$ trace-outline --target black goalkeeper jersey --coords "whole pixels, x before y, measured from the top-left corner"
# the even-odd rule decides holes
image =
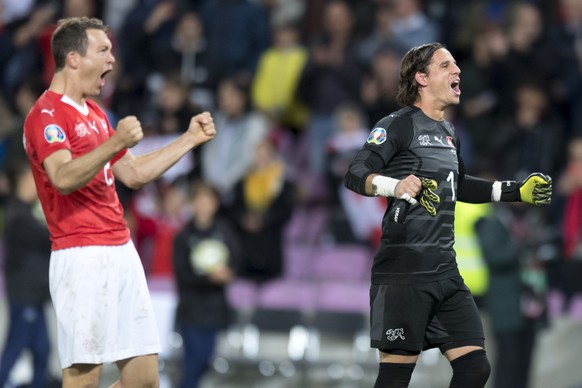
[[[458,275],[454,249],[454,218],[455,204],[458,198],[458,182],[465,179],[463,163],[460,157],[460,143],[450,122],[433,120],[416,107],[405,107],[380,120],[372,131],[366,143],[351,163],[345,182],[347,188],[364,195],[365,180],[370,174],[375,173],[402,180],[411,174],[432,179],[439,183],[435,192],[440,198],[440,202],[435,204],[436,216],[431,216],[419,204],[410,206],[404,223],[396,223],[388,215],[390,208],[396,204],[397,198],[388,198],[388,207],[383,219],[381,244],[372,268],[372,284],[417,283],[438,280]],[[465,185],[467,194],[460,200],[477,203],[490,201],[491,183],[472,178],[472,184]],[[488,190],[487,196],[481,193]]]

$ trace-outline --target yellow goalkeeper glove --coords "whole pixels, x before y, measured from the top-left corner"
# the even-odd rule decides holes
[[[539,206],[545,206],[551,203],[552,187],[552,180],[550,176],[539,173],[532,173],[519,185],[520,201]]]
[[[505,202],[518,201],[539,206],[545,206],[551,204],[552,186],[552,180],[550,176],[540,173],[531,173],[525,180],[520,183],[516,183],[515,181],[507,181],[501,182],[501,195],[500,200]]]
[[[438,186],[437,182],[435,180],[421,177],[422,188],[420,194],[420,204],[431,216],[435,217],[437,212],[436,209],[435,204],[440,203],[440,197],[433,191],[437,190]]]

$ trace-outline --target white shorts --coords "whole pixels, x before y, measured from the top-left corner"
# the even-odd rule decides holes
[[[55,251],[51,254],[49,275],[51,296],[56,313],[58,329],[57,334],[59,355],[62,368],[66,368],[74,364],[100,364],[109,363],[141,355],[156,354],[161,350],[154,313],[142,264],[132,241],[120,246],[93,246],[69,248]]]

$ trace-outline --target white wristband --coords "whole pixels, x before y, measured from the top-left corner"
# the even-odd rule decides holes
[[[378,175],[373,178],[371,183],[375,190],[374,195],[386,197],[395,197],[395,191],[396,187],[400,180],[384,176]]]
[[[502,190],[501,191],[502,182],[498,181],[495,181],[492,186],[492,189],[491,198],[493,202],[499,202],[501,198]]]

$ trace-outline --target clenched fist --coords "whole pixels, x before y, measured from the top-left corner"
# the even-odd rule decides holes
[[[140,121],[134,116],[127,116],[119,121],[114,136],[116,136],[122,144],[124,148],[130,148],[137,144],[143,137],[143,132]]]
[[[546,206],[551,203],[552,191],[552,180],[550,176],[537,172],[531,174],[523,181],[519,183],[515,181],[507,181],[497,182],[500,193],[499,200],[506,202],[519,201],[538,206]]]
[[[415,198],[420,192],[422,188],[422,184],[420,179],[413,175],[409,175],[409,176],[399,181],[395,189],[395,194],[396,198],[402,199],[414,205],[418,202]]]
[[[206,142],[212,139],[216,134],[216,130],[212,116],[209,112],[204,112],[192,117],[188,130],[191,133],[195,135],[196,139],[196,145],[201,144]]]
[[[552,180],[550,176],[540,173],[532,173],[522,182],[519,185],[520,201],[539,206],[545,206],[551,204],[552,188]]]

